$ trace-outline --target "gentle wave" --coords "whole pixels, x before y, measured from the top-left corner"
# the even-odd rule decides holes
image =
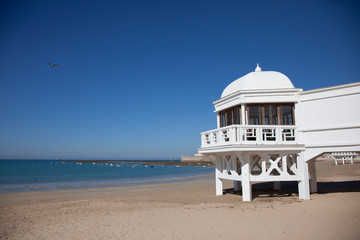
[[[146,167],[146,165],[140,165],[124,164],[118,167],[105,164],[82,163],[81,165],[74,162],[69,162],[63,163],[50,160],[0,160],[0,193],[16,192],[35,191],[68,190],[66,189],[96,188],[117,187],[171,182],[188,181],[195,179],[212,178],[214,171],[214,167],[188,166],[160,166]]]
[[[137,180],[131,181],[121,181],[99,182],[85,182],[53,183],[31,184],[16,184],[0,185],[0,193],[24,192],[35,191],[48,191],[61,190],[82,189],[101,188],[118,187],[122,187],[144,185],[159,184],[181,182],[197,180],[213,179],[215,174],[207,174],[205,175],[199,175],[193,176],[172,178],[160,179]]]

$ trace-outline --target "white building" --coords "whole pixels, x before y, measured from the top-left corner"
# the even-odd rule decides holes
[[[356,107],[360,102],[360,82],[306,91],[294,87],[288,77],[281,73],[273,71],[262,71],[258,65],[255,72],[251,72],[228,85],[223,92],[220,99],[214,102],[217,119],[217,129],[201,133],[201,146],[198,150],[204,157],[215,161],[216,169],[216,195],[223,195],[222,180],[234,180],[234,190],[242,189],[243,201],[252,201],[251,183],[269,181],[274,183],[274,188],[279,190],[281,181],[298,181],[299,199],[310,199],[310,192],[317,192],[315,161],[315,157],[325,152],[352,151],[360,151],[360,107]]]

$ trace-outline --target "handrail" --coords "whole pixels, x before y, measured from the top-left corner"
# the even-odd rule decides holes
[[[292,125],[233,125],[207,131],[201,133],[201,147],[222,145],[229,144],[283,144],[296,143],[297,137],[297,127]]]

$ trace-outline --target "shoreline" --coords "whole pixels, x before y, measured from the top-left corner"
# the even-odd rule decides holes
[[[18,180],[15,177],[16,170],[11,160],[6,160],[11,163],[14,169],[7,179],[6,174],[0,177],[0,193],[39,191],[47,191],[60,190],[100,188],[143,185],[156,184],[164,182],[175,182],[190,181],[194,179],[210,178],[214,173],[213,167],[196,163],[186,165],[171,161],[167,162],[161,161],[123,161],[63,160],[55,161],[51,160],[47,160],[39,164],[39,162],[26,162],[30,169],[35,169],[33,175],[29,174],[24,176]],[[39,175],[46,178],[37,177],[36,173],[42,174],[45,171],[49,171],[53,175]],[[65,170],[69,164],[71,167],[69,171]],[[27,182],[25,176],[29,178]],[[80,170],[85,167],[84,171]],[[113,167],[108,169],[107,167]]]
[[[13,193],[28,192],[39,192],[46,191],[44,192],[63,190],[79,190],[111,188],[151,185],[170,183],[184,182],[197,180],[214,179],[214,174],[212,173],[210,174],[192,175],[188,176],[168,178],[169,177],[161,178],[142,179],[126,180],[123,181],[119,180],[113,180],[85,181],[69,182],[61,183],[63,182],[45,183],[23,184],[10,184],[1,186],[0,197],[1,199],[1,194]],[[10,189],[15,186],[17,188],[14,190],[3,190],[7,188]]]

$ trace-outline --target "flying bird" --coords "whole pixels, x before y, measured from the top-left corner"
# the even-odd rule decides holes
[[[47,63],[52,67],[59,65],[60,64],[53,64],[49,62]]]

